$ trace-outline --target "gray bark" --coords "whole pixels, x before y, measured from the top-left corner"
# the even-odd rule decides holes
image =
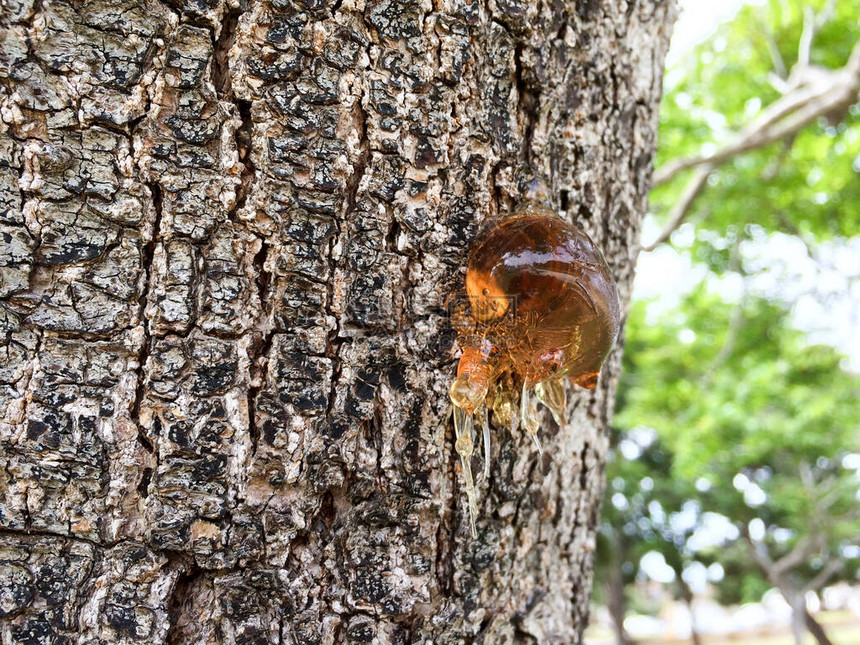
[[[547,417],[542,432],[547,449],[540,461],[525,437],[495,431],[492,476],[481,484],[480,538],[470,539],[446,396],[457,354],[441,303],[461,285],[468,244],[481,220],[513,207],[522,166],[548,178],[555,207],[581,224],[604,250],[626,305],[650,179],[663,60],[675,7],[671,2],[464,0],[164,0],[6,0],[2,5],[0,80],[0,528],[0,640],[4,643],[337,643],[578,642],[587,619],[593,545],[619,352],[613,354],[596,390],[571,396],[571,424],[559,430]]]
[[[819,645],[833,645],[832,641],[829,638],[822,625],[805,609],[804,612],[804,619],[806,627],[813,636],[818,644]]]
[[[691,589],[682,576],[683,571],[676,571],[677,581],[680,588],[680,594],[682,599],[686,606],[690,616],[691,624],[690,628],[691,630],[690,640],[693,645],[701,645],[702,641],[697,629],[694,610],[694,595]]]

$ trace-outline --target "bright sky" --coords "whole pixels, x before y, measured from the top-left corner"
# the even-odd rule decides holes
[[[679,0],[681,12],[674,28],[670,50],[667,57],[667,66],[671,67],[692,47],[706,38],[714,31],[717,25],[732,18],[742,5],[747,4],[746,0],[721,0],[717,2],[705,0]],[[762,0],[753,0],[753,4],[759,4]]]

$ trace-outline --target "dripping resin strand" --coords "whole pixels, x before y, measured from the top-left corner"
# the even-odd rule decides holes
[[[475,442],[475,416],[479,419],[483,433],[484,476],[489,476],[490,454],[489,410],[497,427],[522,428],[533,438],[539,452],[537,401],[544,403],[560,426],[566,422],[564,376],[581,387],[594,388],[599,371],[619,332],[620,311],[616,288],[602,254],[584,231],[560,218],[540,202],[528,199],[519,210],[491,222],[477,235],[469,254],[466,278],[466,299],[460,302],[452,318],[462,352],[456,378],[450,387],[456,437],[455,448],[461,458],[470,514],[472,536],[476,537],[477,500],[471,466]]]

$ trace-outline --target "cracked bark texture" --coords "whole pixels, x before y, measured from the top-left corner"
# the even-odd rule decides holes
[[[614,352],[595,391],[574,393],[567,427],[543,420],[544,457],[540,460],[526,437],[494,430],[492,476],[480,484],[479,540],[470,540],[462,481],[453,449],[447,393],[458,353],[444,313],[445,296],[461,287],[469,242],[483,219],[512,208],[530,171],[547,179],[555,208],[584,227],[604,251],[626,304],[650,179],[663,60],[675,9],[669,0],[88,0],[3,0],[0,12],[0,643],[574,643],[585,627],[608,422],[621,350]]]

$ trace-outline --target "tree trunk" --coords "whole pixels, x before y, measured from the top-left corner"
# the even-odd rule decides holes
[[[690,616],[691,642],[694,645],[701,645],[701,638],[697,630],[694,611],[694,595],[691,589],[682,576],[683,570],[682,566],[680,571],[676,571],[677,581],[679,585],[681,593],[681,597],[686,606]]]
[[[663,60],[675,7],[672,2],[596,0],[565,3],[390,0],[165,0],[11,0],[3,4],[0,73],[0,229],[0,396],[2,400],[0,491],[0,631],[3,643],[333,643],[578,642],[586,623],[593,548],[619,351],[614,352],[596,389],[571,396],[571,423],[562,429],[545,420],[542,461],[524,437],[495,431],[491,477],[480,483],[480,537],[471,541],[446,398],[457,355],[442,307],[447,294],[461,287],[468,244],[481,221],[514,205],[523,166],[548,179],[553,206],[585,227],[605,253],[626,306],[650,179]]]
[[[617,531],[613,529],[613,551],[609,556],[611,561],[609,579],[606,583],[608,588],[608,608],[612,621],[617,645],[631,645],[633,641],[627,632],[624,623],[627,612],[627,602],[622,565],[624,558],[624,549],[623,542],[619,537]]]
[[[786,597],[790,604],[792,611],[791,620],[793,637],[795,641],[795,645],[803,645],[805,632],[804,621],[804,616],[806,612],[805,605],[805,599],[802,594],[794,593]]]
[[[833,645],[826,633],[822,625],[810,614],[808,610],[805,610],[804,618],[806,627],[816,640],[819,645]]]

